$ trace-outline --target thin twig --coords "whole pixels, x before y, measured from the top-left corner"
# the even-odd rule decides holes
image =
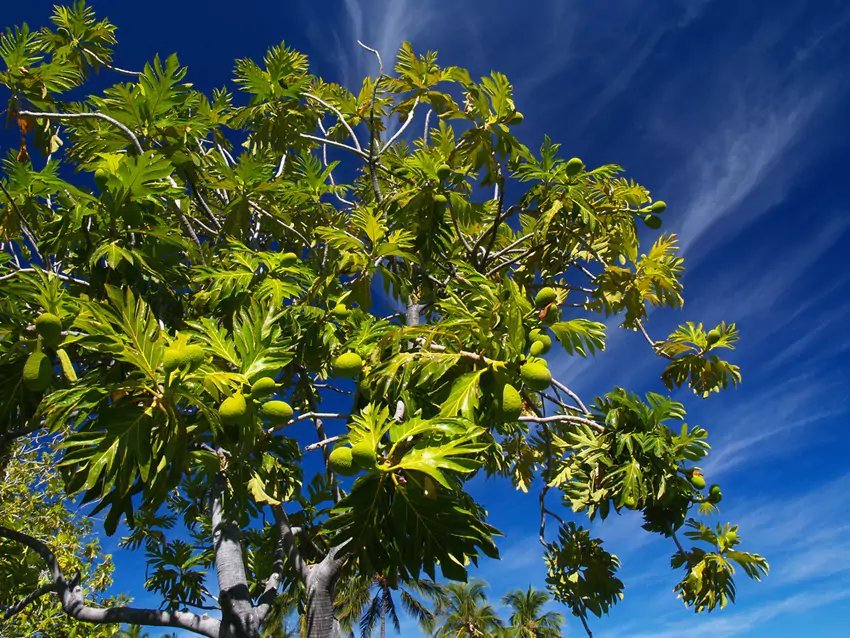
[[[95,59],[100,65],[109,70],[123,74],[137,77],[143,74],[140,72],[128,70],[112,65],[101,58],[88,48],[82,47],[82,50]]]
[[[42,117],[48,119],[100,119],[109,123],[120,129],[133,143],[139,154],[143,154],[143,149],[136,135],[128,127],[117,120],[104,114],[98,112],[84,113],[55,113],[45,112],[19,111],[17,114],[32,117]]]
[[[333,111],[337,116],[344,127],[350,135],[356,149],[362,152],[362,147],[355,133],[343,115],[337,108],[313,94],[308,93],[304,93],[305,96],[314,100]]]

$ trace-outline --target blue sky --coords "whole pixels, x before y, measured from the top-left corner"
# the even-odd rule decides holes
[[[722,519],[740,523],[747,548],[765,554],[773,571],[762,585],[740,581],[738,605],[710,616],[693,616],[671,593],[678,576],[667,566],[672,546],[641,531],[637,515],[615,516],[594,529],[622,559],[626,598],[609,617],[592,623],[596,638],[668,636],[845,637],[850,597],[850,440],[846,435],[850,410],[850,269],[845,251],[850,245],[850,116],[850,5],[839,0],[751,2],[713,0],[669,0],[665,2],[548,0],[536,2],[413,0],[182,2],[155,0],[139,3],[101,0],[92,4],[120,27],[116,64],[135,69],[154,53],[178,52],[196,86],[207,89],[224,83],[236,57],[260,57],[268,46],[283,41],[310,54],[315,71],[346,84],[373,70],[374,60],[357,48],[357,38],[381,50],[388,62],[400,41],[410,39],[417,50],[438,49],[442,62],[469,67],[475,76],[501,70],[515,83],[517,104],[526,116],[519,137],[536,148],[545,132],[591,165],[616,162],[668,203],[666,227],[680,234],[686,262],[685,309],[652,315],[648,330],[657,337],[684,320],[737,321],[743,338],[733,359],[742,366],[745,381],[738,389],[704,401],[679,393],[689,410],[689,421],[708,427],[714,452],[705,467],[708,480],[723,485]],[[494,603],[508,588],[543,585],[544,571],[536,538],[536,498],[513,493],[506,485],[475,479],[473,491],[489,508],[493,523],[503,531],[503,561],[483,563],[478,574],[490,583]],[[590,362],[549,355],[555,374],[587,397],[620,384],[638,391],[658,390],[660,366],[637,335],[613,330],[608,350]],[[0,25],[45,23],[52,2],[32,0],[0,7]],[[143,581],[142,569],[128,570],[118,585],[135,594]],[[569,635],[578,635],[582,628],[570,619]],[[412,624],[401,635],[415,635]]]

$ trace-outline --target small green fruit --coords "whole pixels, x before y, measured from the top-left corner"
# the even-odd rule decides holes
[[[185,356],[185,347],[178,344],[174,344],[166,348],[163,357],[163,367],[165,371],[169,372],[179,368],[186,364],[187,360]]]
[[[219,408],[219,413],[222,423],[229,425],[238,424],[246,417],[248,408],[246,400],[242,393],[236,393],[223,400]]]
[[[574,157],[567,162],[566,167],[566,172],[569,177],[573,177],[577,175],[584,167],[584,162],[580,158]]]
[[[285,252],[280,257],[280,265],[284,267],[288,267],[292,266],[297,263],[298,257],[295,253],[291,252]]]
[[[341,303],[337,303],[331,311],[331,315],[340,320],[344,319],[348,317],[351,311],[345,304]]]
[[[515,387],[509,384],[505,384],[503,388],[500,409],[502,417],[506,422],[516,421],[522,413],[523,407],[522,397]]]
[[[658,200],[651,205],[650,210],[655,213],[660,213],[664,211],[667,207],[666,202],[662,200]]]
[[[438,178],[443,181],[450,177],[452,173],[451,167],[446,164],[440,164],[436,169],[436,173]]]
[[[185,355],[186,361],[190,368],[194,369],[201,365],[205,361],[206,355],[203,347],[197,344],[191,344],[185,347]]]
[[[542,335],[531,343],[530,350],[530,355],[537,356],[547,353],[551,346],[551,338],[546,335]]]
[[[436,193],[433,197],[434,202],[438,204],[446,204],[448,200],[446,196],[444,194],[440,193]]]
[[[556,322],[560,319],[561,311],[560,307],[557,304],[551,303],[540,312],[539,317],[542,322],[547,325],[550,325]]]
[[[359,374],[363,364],[362,358],[354,351],[344,353],[337,357],[333,365],[334,371],[336,375],[346,378],[354,378]]]
[[[520,375],[525,385],[534,391],[541,391],[545,389],[550,385],[552,378],[551,373],[546,365],[539,360],[535,360],[526,363],[520,367]]]
[[[49,358],[42,351],[35,351],[26,360],[23,370],[23,384],[30,390],[36,392],[44,391],[51,383],[53,375],[53,369]]]
[[[62,327],[61,320],[55,315],[51,313],[43,313],[36,318],[35,323],[36,330],[42,338],[42,342],[49,347],[54,348],[62,342]]]
[[[354,464],[360,468],[367,469],[375,467],[377,460],[377,454],[372,444],[368,440],[363,440],[352,446],[352,459]]]
[[[715,344],[719,341],[721,337],[721,333],[719,329],[715,328],[707,332],[706,339],[707,345],[711,346]]]
[[[661,218],[655,215],[650,214],[643,217],[644,222],[649,228],[653,229],[657,229],[661,227],[662,223]]]
[[[516,111],[513,116],[509,120],[509,124],[516,125],[521,124],[524,120],[524,116],[521,112]]]
[[[714,483],[709,489],[708,501],[714,504],[719,503],[722,499],[722,492],[720,486]]]
[[[637,508],[637,501],[634,497],[630,495],[625,497],[622,502],[623,507],[626,507],[627,509],[634,510]]]
[[[701,472],[696,470],[691,473],[690,480],[692,486],[698,490],[704,489],[706,485],[705,479]]]
[[[551,287],[544,287],[538,291],[534,299],[534,303],[537,308],[542,308],[557,300],[557,292]]]
[[[108,172],[102,168],[97,168],[94,173],[94,181],[99,190],[104,191],[106,188],[108,176]]]
[[[330,468],[335,473],[346,476],[350,476],[356,474],[357,470],[354,466],[352,448],[340,446],[333,449],[330,454],[328,460]]]
[[[270,395],[274,393],[277,387],[276,381],[270,377],[260,377],[251,387],[250,394],[253,399],[259,399]]]
[[[262,416],[266,418],[274,424],[282,424],[288,422],[291,418],[293,414],[293,408],[286,402],[277,400],[273,400],[263,403],[260,407],[260,412]]]

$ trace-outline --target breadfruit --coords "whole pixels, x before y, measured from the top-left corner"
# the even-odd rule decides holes
[[[436,169],[436,173],[438,177],[441,181],[446,179],[451,176],[452,171],[450,167],[446,164],[440,164]]]
[[[251,387],[250,393],[252,398],[257,399],[273,394],[277,387],[277,385],[274,379],[270,377],[262,377],[255,382]]]
[[[558,321],[560,318],[561,311],[559,306],[553,303],[552,303],[541,310],[538,316],[543,323],[547,325],[550,325]]]
[[[345,304],[341,303],[337,303],[331,311],[331,315],[338,319],[344,319],[348,317],[351,311]]]
[[[520,111],[516,111],[514,115],[509,119],[509,124],[516,125],[521,124],[524,120],[524,116]]]
[[[62,340],[62,327],[61,320],[55,315],[51,313],[43,313],[36,318],[35,325],[37,331],[41,337],[44,344],[52,348],[56,347]]]
[[[551,382],[552,376],[547,366],[538,360],[530,361],[521,366],[520,371],[520,376],[527,387],[534,391],[541,391],[547,388]]]
[[[552,302],[556,301],[557,297],[556,291],[551,287],[544,287],[537,293],[534,299],[534,303],[537,308],[542,308],[547,306]]]
[[[94,173],[94,181],[99,190],[103,191],[106,190],[107,181],[108,177],[108,172],[102,168],[98,168]]]
[[[163,367],[165,371],[171,371],[181,367],[187,364],[188,360],[186,357],[186,347],[179,344],[175,344],[166,348],[163,357]]]
[[[722,492],[720,486],[714,483],[709,489],[709,494],[708,498],[709,502],[716,504],[722,500]]]
[[[328,460],[330,468],[335,473],[346,476],[350,476],[358,472],[353,463],[352,449],[348,447],[340,446],[334,448],[330,454]]]
[[[523,407],[522,397],[515,387],[509,384],[505,384],[502,390],[501,404],[500,409],[502,417],[506,422],[516,421],[522,413]]]
[[[536,356],[544,354],[549,350],[551,343],[551,339],[549,339],[548,343],[542,339],[538,339],[533,341],[531,345],[529,350],[531,355]]]
[[[196,368],[204,362],[206,356],[203,347],[197,344],[190,344],[184,348],[184,356],[190,368]]]
[[[246,417],[248,408],[246,400],[243,394],[236,393],[223,400],[219,408],[219,414],[223,423],[228,425],[237,424]]]
[[[438,204],[446,204],[448,200],[446,196],[444,194],[440,193],[436,193],[433,197],[434,202]]]
[[[704,489],[706,485],[706,481],[701,472],[694,470],[690,477],[690,481],[693,487],[699,490]]]
[[[657,229],[661,227],[662,223],[661,218],[655,215],[646,215],[643,219],[645,223],[649,228],[653,229]]]
[[[652,212],[659,213],[663,212],[667,208],[666,202],[662,200],[658,200],[651,205],[650,209]]]
[[[283,401],[275,400],[263,403],[260,407],[261,415],[276,424],[286,423],[290,420],[293,414],[293,409],[289,404]]]
[[[362,358],[354,351],[344,353],[338,356],[334,362],[333,367],[336,375],[347,378],[355,378],[359,373],[363,364]]]
[[[43,391],[50,385],[53,374],[53,369],[49,358],[42,351],[35,351],[26,360],[23,371],[23,383],[29,390],[37,392]]]
[[[573,156],[566,164],[566,172],[569,177],[573,177],[579,173],[584,167],[584,162],[579,158]]]
[[[372,468],[377,464],[377,455],[373,445],[368,440],[363,440],[352,446],[352,456],[353,462],[357,467],[365,469]]]
[[[280,265],[286,267],[292,266],[298,261],[298,257],[295,253],[291,252],[285,252],[280,257]]]
[[[707,332],[706,339],[707,345],[711,346],[718,342],[721,337],[721,333],[719,329],[715,328]]]

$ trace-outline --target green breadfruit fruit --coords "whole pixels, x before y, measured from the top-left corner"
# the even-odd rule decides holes
[[[276,424],[286,423],[290,420],[293,414],[293,408],[286,402],[278,400],[273,400],[263,403],[260,407],[260,411],[261,415]]]
[[[257,399],[273,394],[277,387],[275,379],[268,377],[260,377],[251,387],[250,394],[252,398]]]
[[[547,335],[543,335],[547,337],[548,341],[541,338],[539,338],[533,341],[530,347],[530,354],[534,356],[538,356],[547,352],[548,352],[551,346],[551,339]]]
[[[331,315],[338,319],[343,319],[347,318],[350,314],[350,310],[345,304],[341,303],[337,303],[331,311]]]
[[[543,308],[547,306],[551,303],[557,300],[557,293],[552,287],[548,287],[541,288],[534,298],[534,303],[537,308]]]
[[[344,353],[338,356],[334,362],[333,367],[336,375],[347,378],[353,378],[357,376],[362,368],[363,362],[361,357],[354,351]]]
[[[521,416],[523,409],[523,402],[520,394],[515,387],[509,384],[505,384],[502,391],[501,404],[500,409],[502,417],[506,422],[516,421]]]
[[[102,168],[98,168],[94,173],[94,181],[99,190],[103,191],[106,190],[107,181],[108,177],[108,172]]]
[[[438,177],[441,181],[445,180],[451,176],[452,172],[451,167],[446,164],[440,164],[436,169],[436,173]]]
[[[328,462],[331,470],[339,475],[350,476],[356,474],[357,470],[354,465],[352,449],[348,447],[340,446],[334,448],[329,455]]]
[[[534,391],[541,391],[545,389],[550,385],[552,378],[551,373],[546,365],[538,360],[534,360],[523,364],[520,369],[520,376],[527,387]]]
[[[664,211],[667,207],[666,202],[662,200],[658,200],[650,206],[650,210],[655,213],[660,213]]]
[[[706,482],[704,477],[701,472],[694,470],[690,477],[690,481],[693,487],[699,490],[703,490],[706,486]]]
[[[175,344],[166,348],[163,357],[163,367],[165,371],[171,371],[179,368],[187,364],[188,360],[186,356],[186,347],[179,344]]]
[[[573,177],[577,175],[584,167],[584,162],[579,158],[573,156],[566,164],[566,172],[569,177]]]
[[[231,396],[223,400],[219,407],[219,413],[222,423],[229,425],[238,424],[246,417],[248,410],[246,399],[242,393],[236,393]]]
[[[51,313],[43,313],[36,318],[35,325],[37,331],[41,337],[44,344],[54,349],[62,340],[62,327],[61,320],[55,315]]]
[[[510,124],[515,125],[521,124],[524,120],[524,116],[520,111],[516,111],[512,117],[508,121]]]
[[[30,391],[40,392],[45,390],[51,383],[53,375],[53,369],[49,358],[42,351],[35,351],[26,360],[23,371],[23,383]]]
[[[291,252],[286,252],[281,255],[279,260],[280,265],[284,267],[289,267],[294,265],[298,262],[298,257],[295,253]]]
[[[352,446],[351,451],[353,462],[357,467],[365,469],[373,468],[377,463],[377,455],[374,447],[368,440],[363,440]]]
[[[59,360],[62,372],[68,382],[73,383],[77,382],[78,378],[72,363],[65,349],[59,348],[56,353]]]
[[[192,344],[185,346],[184,355],[190,368],[195,369],[203,363],[206,357],[205,351],[203,347],[197,344]]]
[[[708,498],[709,502],[716,504],[722,500],[722,492],[720,486],[714,483],[709,489],[709,493]]]
[[[440,193],[436,193],[433,197],[434,202],[438,204],[446,204],[448,201],[447,197],[444,194]]]
[[[707,345],[711,346],[715,344],[719,341],[721,337],[721,333],[719,329],[715,328],[707,332],[706,339]]]
[[[643,217],[644,222],[649,228],[653,229],[657,229],[661,227],[662,223],[661,218],[655,215],[650,214]]]

